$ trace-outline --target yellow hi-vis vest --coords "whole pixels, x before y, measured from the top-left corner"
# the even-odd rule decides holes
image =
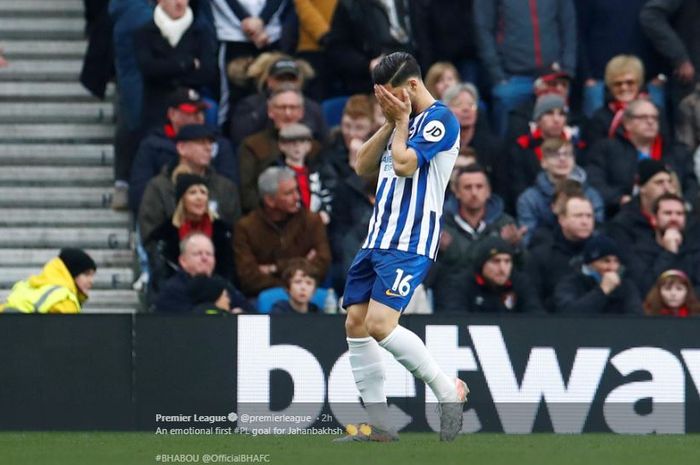
[[[16,310],[23,313],[48,313],[57,303],[68,300],[75,304],[76,309],[80,310],[81,305],[74,293],[64,286],[51,284],[47,284],[37,287],[31,287],[27,280],[16,282],[13,288],[4,307],[6,311]]]

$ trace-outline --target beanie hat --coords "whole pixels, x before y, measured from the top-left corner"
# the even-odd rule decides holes
[[[306,125],[299,123],[292,123],[281,128],[279,132],[279,139],[282,141],[307,140],[311,140],[313,136],[311,131]]]
[[[664,172],[669,173],[668,168],[660,161],[649,158],[647,158],[640,161],[637,168],[637,173],[638,185],[642,186],[647,183],[650,179],[660,172]]]
[[[476,273],[480,273],[485,263],[496,255],[501,254],[507,254],[512,257],[514,253],[513,247],[500,237],[498,236],[489,236],[479,243],[476,249],[475,256],[474,269]]]
[[[175,142],[183,142],[197,140],[208,140],[212,142],[216,140],[216,133],[206,125],[202,124],[191,124],[181,127],[175,138]]]
[[[59,254],[59,258],[64,264],[71,275],[74,278],[84,272],[90,270],[96,270],[97,268],[96,264],[90,256],[82,250],[77,248],[62,248]]]
[[[620,252],[617,243],[610,237],[601,234],[591,237],[587,242],[583,251],[583,258],[584,264],[589,264],[592,262],[610,255],[616,256],[619,260]]]
[[[216,276],[209,277],[204,275],[198,275],[191,279],[187,286],[187,290],[193,305],[196,305],[204,303],[212,303],[216,301],[227,287],[227,283],[223,278]]]
[[[568,112],[568,108],[565,99],[560,95],[552,93],[541,95],[537,100],[533,112],[533,121],[537,121],[546,113],[555,109],[561,109],[565,112]]]
[[[195,185],[207,185],[206,180],[202,177],[198,175],[187,173],[183,173],[177,176],[175,186],[175,191],[176,205],[180,201],[189,188]]]

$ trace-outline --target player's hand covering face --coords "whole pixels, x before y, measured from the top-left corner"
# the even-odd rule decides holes
[[[383,85],[375,85],[374,88],[376,98],[384,114],[389,122],[408,121],[412,110],[412,106],[408,92],[405,88],[397,89],[393,90],[399,94],[398,97],[395,95]]]

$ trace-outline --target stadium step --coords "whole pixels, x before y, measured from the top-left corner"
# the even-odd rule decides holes
[[[71,40],[67,41],[57,40],[50,41],[14,40],[3,40],[1,45],[4,50],[4,54],[12,63],[17,59],[48,58],[52,59],[61,58],[73,58],[82,59],[87,49],[87,42],[80,40]]]
[[[57,39],[74,39],[78,40],[84,38],[84,31],[85,23],[82,18],[60,18],[32,17],[28,18],[23,15],[15,16],[3,15],[0,19],[0,39],[38,39],[42,40]]]
[[[58,253],[59,248],[38,249],[10,249],[0,248],[0,263],[6,266],[35,266],[42,267],[46,262],[55,257]],[[133,257],[131,251],[127,249],[95,249],[85,248],[86,252],[95,260],[98,268],[113,267],[129,267],[133,261]]]
[[[112,122],[114,117],[113,105],[109,103],[97,103],[92,102],[88,103],[4,103],[0,105],[0,123],[81,123]]]
[[[113,171],[111,167],[63,167],[41,166],[24,167],[16,166],[14,167],[3,167],[0,171],[0,186],[7,186],[11,185],[18,186],[100,186],[111,185],[113,178]]]
[[[38,80],[47,81],[76,81],[78,80],[82,64],[81,60],[61,59],[53,59],[49,60],[35,59],[19,59],[11,61],[11,65],[0,70],[0,80],[7,81],[34,81]]]
[[[111,140],[114,134],[114,129],[111,125],[85,124],[0,124],[0,139],[10,143],[20,141],[25,142],[48,141],[52,140],[57,141],[80,141],[91,142]]]
[[[114,156],[113,146],[109,144],[82,144],[78,145],[68,144],[0,144],[0,165],[16,165],[25,166],[53,164],[59,166],[69,165],[84,166],[103,166],[112,164]]]
[[[124,268],[110,267],[112,268],[99,269],[95,275],[94,289],[131,289],[132,283],[134,279],[133,272],[130,268]],[[0,288],[6,289],[10,289],[17,281],[26,279],[30,276],[38,274],[41,270],[42,266],[36,266],[32,267],[0,267]]]
[[[71,102],[82,101],[95,101],[94,97],[78,82],[32,82],[0,81],[0,101],[30,101],[33,103],[40,101],[46,102],[51,101],[67,101]],[[107,89],[107,97],[112,97],[114,94],[114,87],[110,85]]]
[[[25,227],[14,228],[10,227],[0,227],[0,248],[18,247],[33,248],[55,248],[68,247],[118,249],[128,249],[130,245],[130,232],[123,228],[98,228],[90,227],[86,228],[70,227],[61,228],[51,227],[46,228],[36,227],[29,228]]]
[[[110,205],[112,196],[111,189],[90,187],[80,188],[69,187],[63,188],[50,188],[32,187],[19,189],[12,187],[0,187],[0,207],[50,208],[104,208]]]
[[[50,16],[58,16],[83,17],[83,6],[81,0],[0,0],[0,16],[6,16],[13,15],[17,16],[24,15],[34,17],[39,16],[43,17]]]
[[[126,212],[117,212],[104,208],[100,209],[94,208],[87,209],[29,208],[0,208],[0,226],[14,227],[25,226],[56,226],[60,227],[75,226],[108,227],[115,227],[128,228],[130,224],[130,215]]]

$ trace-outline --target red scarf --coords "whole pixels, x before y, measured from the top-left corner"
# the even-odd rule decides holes
[[[519,146],[524,149],[532,149],[534,152],[539,162],[541,162],[543,156],[542,151],[541,145],[544,140],[540,128],[537,128],[529,134],[523,135],[517,138],[516,141]],[[562,140],[569,140],[570,138],[564,130],[561,135]]]
[[[213,232],[213,224],[209,214],[205,214],[202,219],[202,220],[198,222],[194,222],[187,220],[179,227],[178,231],[179,239],[181,240],[191,234],[196,232],[201,233],[205,235],[210,238],[212,238]]]
[[[676,311],[670,309],[664,308],[660,310],[660,315],[669,316],[674,316],[683,318],[689,316],[689,311],[687,307],[686,306],[682,306]]]
[[[176,132],[172,125],[168,123],[164,125],[164,132],[167,137],[171,139],[174,139],[176,135]]]
[[[295,172],[302,203],[307,210],[310,209],[311,195],[309,178],[308,169],[305,167],[299,167],[289,166]]]

